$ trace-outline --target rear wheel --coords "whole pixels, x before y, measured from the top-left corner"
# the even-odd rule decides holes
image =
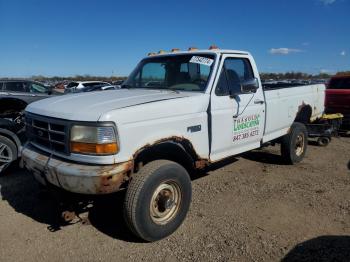
[[[5,137],[1,136],[0,137],[0,174],[15,160],[17,159],[17,148],[15,144],[9,139]]]
[[[187,171],[180,165],[174,162],[166,160],[156,160],[145,165],[133,178],[128,187],[124,205],[124,214],[126,222],[135,235],[146,241],[155,241],[163,238],[173,233],[182,223],[186,216],[190,205],[192,192],[191,187],[191,182]]]
[[[320,146],[327,146],[329,143],[330,142],[330,138],[328,137],[321,137],[317,139],[317,144]]]
[[[289,133],[282,138],[281,145],[281,151],[282,157],[288,164],[292,164],[299,163],[304,157],[306,152],[308,140],[308,136],[306,127],[302,124],[297,122],[294,122]]]

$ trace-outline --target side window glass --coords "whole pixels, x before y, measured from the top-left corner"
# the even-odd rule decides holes
[[[32,83],[30,86],[30,92],[33,93],[46,93],[47,91],[46,87],[35,83]]]
[[[19,92],[25,92],[25,90],[24,86],[22,82],[7,82],[5,85],[5,89],[6,91]]]
[[[252,69],[250,63],[248,59],[238,58],[227,58],[225,61],[225,68],[228,70],[232,70],[236,73],[240,80],[240,81],[249,80],[253,78],[253,74]]]
[[[23,87],[25,91],[26,92],[30,92],[30,83],[28,82],[23,82]]]
[[[232,90],[234,94],[240,94],[241,92],[241,83],[244,81],[254,78],[254,74],[253,73],[252,68],[248,59],[240,58],[226,58],[224,64],[224,66],[226,74],[227,84],[227,88],[228,90]],[[227,91],[228,95],[229,91]]]
[[[75,82],[72,82],[68,84],[67,87],[68,88],[70,88],[77,87],[79,84]]]

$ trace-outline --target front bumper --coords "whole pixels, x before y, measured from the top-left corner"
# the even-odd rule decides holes
[[[37,181],[44,185],[49,183],[68,191],[75,193],[88,194],[106,194],[119,191],[122,185],[128,180],[133,168],[133,161],[129,161],[117,164],[109,165],[95,165],[79,164],[62,160],[54,156],[50,156],[29,144],[27,144],[22,151],[22,156],[23,166],[31,172]]]

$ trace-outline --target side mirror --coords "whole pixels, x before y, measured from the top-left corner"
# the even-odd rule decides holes
[[[259,84],[257,79],[255,78],[247,80],[246,80],[241,83],[241,93],[245,94],[252,93],[256,93],[257,89],[259,88]]]

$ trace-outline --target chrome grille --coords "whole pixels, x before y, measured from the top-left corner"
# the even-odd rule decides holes
[[[25,118],[26,120],[26,132],[29,139],[32,144],[40,147],[47,150],[60,153],[67,154],[69,153],[68,140],[68,136],[69,130],[68,125],[65,121],[52,118],[46,117],[30,114],[26,114]]]

